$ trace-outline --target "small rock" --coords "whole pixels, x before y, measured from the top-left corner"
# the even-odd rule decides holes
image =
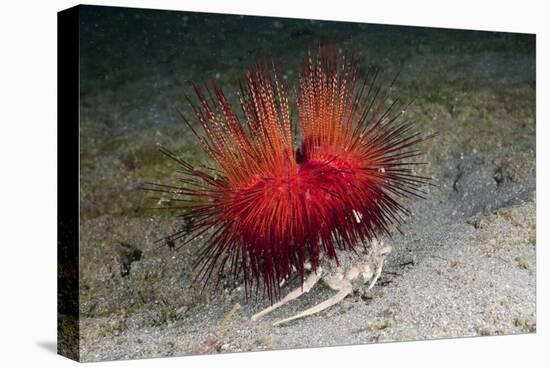
[[[127,243],[122,242],[118,242],[116,248],[117,256],[117,260],[120,266],[120,273],[122,277],[128,276],[130,273],[132,263],[141,259],[142,255],[142,251],[136,247]]]

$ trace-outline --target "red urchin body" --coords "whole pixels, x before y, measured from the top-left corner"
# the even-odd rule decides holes
[[[238,117],[221,89],[214,82],[208,98],[195,86],[199,104],[191,103],[196,118],[204,130],[204,135],[199,134],[189,125],[217,167],[209,169],[198,169],[164,149],[164,153],[177,161],[183,170],[182,185],[175,186],[156,184],[151,189],[172,193],[174,200],[187,203],[187,211],[183,216],[192,219],[191,240],[206,233],[207,239],[198,259],[199,275],[207,281],[214,270],[230,269],[233,274],[244,276],[245,287],[263,285],[268,296],[278,295],[279,282],[290,277],[295,268],[303,279],[304,263],[308,260],[315,271],[321,254],[338,262],[336,249],[353,251],[378,235],[389,232],[389,226],[399,224],[408,213],[399,200],[410,195],[418,196],[420,187],[428,178],[416,176],[410,167],[415,163],[405,161],[421,153],[413,147],[424,139],[413,130],[413,123],[401,121],[402,110],[394,112],[397,100],[386,108],[388,94],[376,86],[376,72],[370,74],[359,85],[358,76],[359,65],[356,59],[347,60],[336,53],[319,53],[315,59],[309,56],[301,73],[297,100],[298,122],[292,121],[287,90],[275,72],[270,72],[261,64],[248,74],[239,94],[242,117]],[[167,237],[170,242],[183,238],[188,232],[182,231]]]

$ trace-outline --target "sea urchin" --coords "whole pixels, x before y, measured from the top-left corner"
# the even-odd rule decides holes
[[[414,147],[425,138],[414,129],[414,124],[401,118],[405,108],[398,104],[398,98],[389,104],[388,99],[395,78],[385,90],[377,86],[378,70],[372,67],[360,81],[358,59],[343,52],[321,50],[315,55],[309,54],[300,73],[296,96],[297,120],[292,117],[287,88],[273,67],[259,63],[248,73],[238,92],[241,112],[237,113],[220,87],[213,81],[207,93],[194,84],[198,102],[188,99],[203,132],[199,133],[190,122],[184,119],[212,160],[214,167],[195,167],[164,148],[159,149],[179,164],[182,176],[178,185],[150,184],[149,189],[169,193],[172,200],[185,203],[186,210],[181,215],[188,220],[189,227],[165,238],[168,244],[184,239],[186,243],[200,236],[207,237],[196,263],[198,275],[206,283],[213,273],[229,269],[233,275],[243,277],[247,294],[252,285],[257,291],[261,286],[270,299],[278,297],[280,281],[288,279],[295,270],[304,278],[304,264],[307,260],[315,271],[321,255],[338,262],[337,250],[355,251],[381,234],[389,234],[390,227],[399,225],[409,213],[400,200],[406,197],[422,195],[421,187],[429,178],[414,175],[412,158],[422,153]]]

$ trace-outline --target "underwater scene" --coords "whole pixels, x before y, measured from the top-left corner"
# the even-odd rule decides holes
[[[82,6],[80,10],[80,349],[82,361],[91,361],[269,350],[536,332],[536,70],[535,35],[311,20],[106,7]]]

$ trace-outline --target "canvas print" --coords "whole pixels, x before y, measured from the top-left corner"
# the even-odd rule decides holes
[[[79,6],[59,13],[59,186],[58,353],[82,361],[92,361],[253,351],[527,333],[536,333],[536,298],[535,35],[331,21],[92,6]]]

